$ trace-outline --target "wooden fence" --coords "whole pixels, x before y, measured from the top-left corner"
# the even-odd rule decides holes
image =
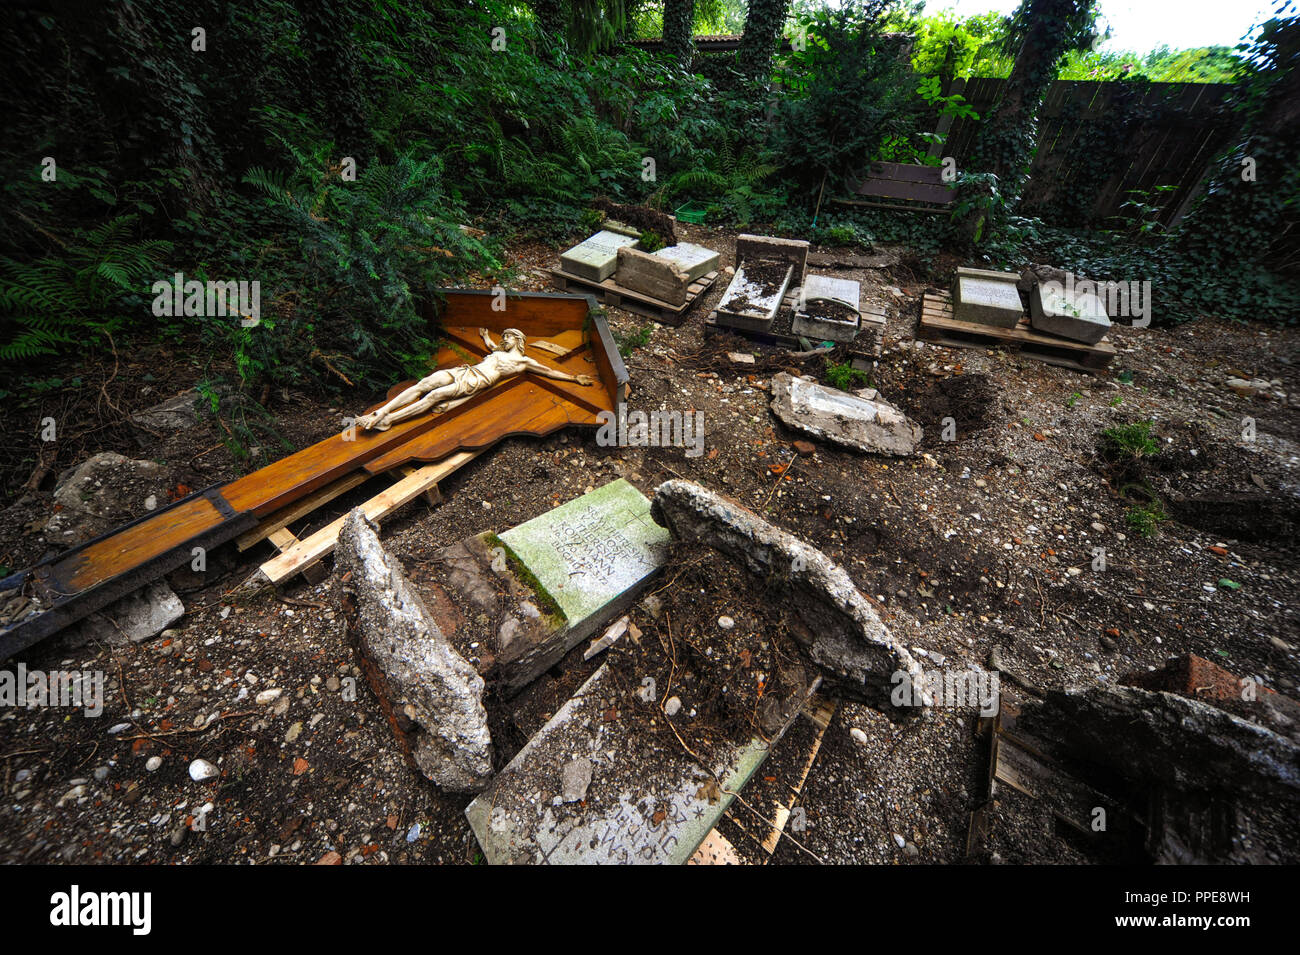
[[[1179,221],[1202,190],[1205,178],[1233,127],[1221,108],[1233,87],[1219,84],[1153,83],[1141,86],[1123,81],[1056,81],[1050,89],[1039,117],[1038,149],[1031,167],[1031,181],[1022,197],[1021,210],[1062,224],[1101,225],[1132,197],[1128,190],[1142,190],[1159,210],[1155,217],[1168,227]],[[998,77],[949,82],[947,92],[959,92],[983,119],[988,119],[1007,81]],[[959,171],[971,149],[980,121],[955,119],[938,154],[955,158]],[[1173,190],[1156,194],[1156,186],[1175,185]]]

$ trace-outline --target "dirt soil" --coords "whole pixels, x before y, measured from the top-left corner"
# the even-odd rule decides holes
[[[609,308],[614,336],[629,343],[630,408],[704,411],[705,449],[598,447],[593,431],[505,441],[444,481],[439,507],[417,500],[383,522],[383,540],[421,587],[437,583],[436,551],[475,532],[502,531],[620,476],[650,495],[662,480],[685,477],[717,490],[825,551],[843,565],[895,634],[929,666],[985,665],[996,646],[1009,673],[1040,688],[1110,682],[1191,651],[1293,697],[1300,696],[1296,611],[1300,433],[1295,331],[1206,320],[1172,329],[1113,329],[1117,357],[1094,377],[994,349],[948,349],[914,341],[921,291],[949,280],[955,259],[928,274],[913,267],[815,269],[862,282],[863,302],[887,305],[884,351],[866,382],[925,428],[917,456],[894,460],[848,452],[783,427],[768,410],[770,374],[783,369],[824,379],[826,358],[801,358],[729,335],[705,342],[701,324],[727,284],[718,281],[678,329]],[[27,668],[103,671],[104,714],[16,706],[0,712],[0,860],[7,862],[478,862],[482,858],[462,813],[469,797],[442,794],[404,761],[347,641],[335,575],[240,602],[230,592],[274,551],[266,542],[245,553],[214,553],[208,572],[173,577],[187,614],[166,633],[138,644],[47,642],[25,655]],[[835,707],[826,730],[799,718],[719,827],[745,861],[763,863],[770,820],[797,797],[800,825],[777,845],[775,863],[965,863],[968,816],[987,796],[987,743],[975,736],[975,710],[936,708],[929,719],[895,722],[861,704],[825,699]],[[624,639],[605,655],[631,686],[648,674],[683,700],[673,725],[686,743],[704,748],[762,731],[766,693],[787,694],[804,678],[780,608],[727,560],[679,546],[651,596],[631,611],[641,641]],[[169,469],[166,487],[203,488],[286,452],[269,437],[252,463],[235,459],[211,418],[174,433],[141,436],[124,418],[194,385],[194,367],[157,348],[78,370],[83,387],[57,389],[8,421],[0,563],[14,570],[59,546],[43,536],[56,474],[99,450],[157,461]],[[599,664],[577,650],[516,698],[486,701],[502,766]],[[999,810],[998,860],[1074,861],[1086,858],[1012,796]],[[328,401],[290,390],[265,396],[286,444],[299,448],[329,435],[344,408],[365,408],[378,394]],[[101,422],[55,452],[34,441],[41,418],[98,403]],[[558,249],[533,244],[514,249],[514,288],[546,289]],[[1102,431],[1147,420],[1160,451],[1137,461],[1117,460]],[[357,489],[292,528],[302,537],[379,490],[381,480]],[[678,223],[678,238],[716,249],[734,267],[734,233]],[[1226,387],[1229,376],[1274,380],[1271,391],[1245,398]],[[1166,514],[1146,537],[1129,519],[1154,498]],[[201,757],[219,768],[216,779],[194,782],[188,766]],[[682,744],[659,720],[646,730],[664,747]],[[752,353],[755,363],[736,363],[727,352]]]

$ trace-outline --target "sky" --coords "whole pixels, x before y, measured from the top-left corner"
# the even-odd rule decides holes
[[[1175,49],[1194,48],[1213,45],[1234,46],[1254,27],[1270,17],[1278,0],[1099,0],[1097,5],[1104,20],[1111,28],[1111,38],[1098,46],[1099,51],[1120,50],[1144,53],[1163,44]],[[964,17],[987,12],[1010,13],[1019,5],[1019,0],[927,0],[926,14],[949,8]]]

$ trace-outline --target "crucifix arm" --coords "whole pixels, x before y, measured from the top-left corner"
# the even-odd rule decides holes
[[[496,350],[497,347],[490,334],[487,329],[480,327],[479,330],[480,337],[489,351]]]
[[[589,385],[594,384],[594,380],[591,376],[583,374],[574,376],[548,366],[529,357],[527,360],[529,369],[546,377],[558,380],[575,382],[581,385]]]

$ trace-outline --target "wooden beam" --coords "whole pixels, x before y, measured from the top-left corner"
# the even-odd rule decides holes
[[[237,550],[241,553],[264,539],[273,538],[274,533],[314,511],[319,507],[363,483],[371,477],[369,473],[362,471],[341,478],[295,503],[275,513],[249,531],[236,538]]]
[[[418,469],[383,492],[360,505],[368,519],[378,521],[431,488],[476,456],[477,452],[469,451],[455,454],[443,461]],[[346,519],[344,515],[286,550],[261,566],[254,576],[257,582],[278,584],[318,562],[333,551],[337,544],[339,534]]]

